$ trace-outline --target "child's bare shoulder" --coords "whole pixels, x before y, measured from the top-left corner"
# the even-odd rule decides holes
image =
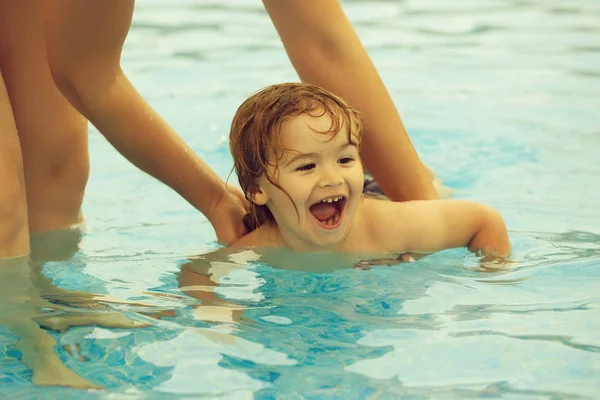
[[[274,235],[271,228],[265,225],[264,225],[251,232],[243,236],[233,243],[230,247],[234,248],[253,247],[280,247],[278,237],[278,235]]]
[[[377,245],[382,247],[381,251],[397,251],[396,246],[400,241],[398,235],[403,229],[403,220],[407,214],[406,209],[406,203],[394,202],[387,200],[370,198],[366,198],[361,204],[361,213],[362,229]],[[390,240],[390,236],[394,236],[394,249],[387,249],[386,243]]]
[[[364,216],[368,217],[370,224],[378,225],[388,219],[391,215],[395,215],[402,212],[406,208],[405,203],[398,202],[394,202],[384,199],[366,197],[361,204],[362,204],[362,212]]]

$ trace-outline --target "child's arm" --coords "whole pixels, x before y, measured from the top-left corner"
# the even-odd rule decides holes
[[[433,252],[455,247],[467,247],[474,252],[480,252],[484,255],[500,257],[506,257],[510,255],[511,248],[505,224],[499,213],[491,207],[475,202],[456,200],[418,201],[398,203],[371,200],[369,204],[371,211],[375,213],[373,221],[379,220],[378,228],[373,229],[373,236],[389,247],[389,251],[410,252]],[[380,223],[385,220],[385,224]]]

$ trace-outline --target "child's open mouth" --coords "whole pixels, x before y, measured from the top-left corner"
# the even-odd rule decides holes
[[[342,196],[334,196],[322,200],[312,205],[309,209],[319,226],[325,229],[335,229],[341,224],[343,212],[346,202],[346,198]]]

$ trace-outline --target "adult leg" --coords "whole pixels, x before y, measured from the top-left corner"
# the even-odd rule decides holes
[[[7,1],[2,3],[4,18],[0,43],[4,50],[3,73],[22,149],[23,174],[26,188],[30,232],[41,232],[64,228],[81,221],[81,205],[89,171],[87,144],[87,121],[74,109],[57,88],[51,75],[46,55],[43,20],[43,4],[41,0]]]
[[[8,48],[6,44],[10,39],[5,27],[9,16],[4,12],[6,7],[4,1],[0,6],[0,259],[4,258],[21,256],[29,253],[29,245],[26,194],[21,147],[13,114],[4,79],[5,66],[8,55]]]
[[[32,282],[30,265],[28,256],[5,259],[0,259],[0,325],[7,325],[10,330],[20,338],[15,347],[22,352],[22,362],[32,369],[32,382],[37,385],[68,386],[82,388],[99,388],[99,386],[81,377],[64,365],[56,353],[54,347],[56,343],[54,339],[35,322],[35,318],[45,315],[44,309],[53,308],[52,304],[41,298],[38,289]]]
[[[44,74],[45,50],[39,36],[41,25],[36,20],[36,8],[41,11],[41,3],[33,0],[25,2],[15,1],[0,1],[0,284],[0,323],[8,325],[9,329],[20,337],[16,348],[22,352],[23,362],[32,369],[32,380],[34,384],[47,385],[64,385],[83,388],[98,388],[98,386],[80,377],[61,362],[54,349],[55,341],[48,333],[42,330],[33,319],[40,315],[41,308],[52,305],[42,299],[32,281],[28,254],[30,250],[29,237],[29,222],[38,227],[45,224],[39,218],[39,204],[47,204],[50,211],[48,215],[52,217],[60,215],[64,208],[54,206],[63,204],[62,199],[70,198],[71,188],[64,184],[69,172],[61,168],[72,159],[69,155],[72,144],[80,142],[75,138],[66,138],[54,133],[61,130],[61,123],[68,123],[69,118],[61,112],[60,100],[52,95],[52,80],[49,74]],[[55,225],[49,223],[48,229],[75,222],[73,217]],[[83,193],[83,187],[73,189]],[[79,214],[79,204],[74,213]]]
[[[22,158],[21,148],[11,108],[3,78],[2,72],[1,55],[0,58],[0,259],[25,255],[29,252],[26,194]]]

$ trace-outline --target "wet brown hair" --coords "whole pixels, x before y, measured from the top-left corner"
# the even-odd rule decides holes
[[[277,166],[284,154],[285,149],[281,143],[280,133],[282,125],[287,119],[304,114],[314,117],[329,116],[332,124],[328,130],[320,133],[331,135],[332,140],[344,126],[348,127],[349,142],[359,146],[361,140],[362,128],[358,113],[340,98],[326,90],[314,85],[302,83],[284,83],[266,87],[251,96],[240,105],[233,119],[230,132],[230,148],[234,162],[234,167],[241,187],[250,203],[250,211],[244,218],[244,223],[250,231],[269,220],[274,220],[266,205],[253,204],[252,195],[259,190],[259,179],[264,175],[269,182],[289,196],[267,171],[268,166],[274,166],[277,173]]]

